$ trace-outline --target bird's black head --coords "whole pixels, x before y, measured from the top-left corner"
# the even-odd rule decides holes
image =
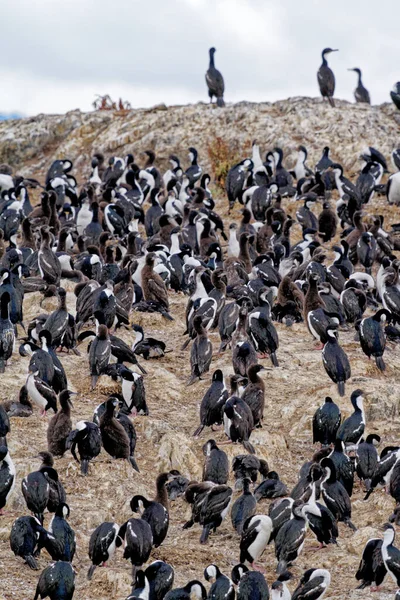
[[[209,50],[209,54],[212,55],[214,55],[216,51],[216,48],[215,47],[211,47]]]
[[[223,382],[223,373],[221,369],[217,369],[213,374],[212,380],[214,381]]]
[[[322,52],[322,56],[324,56],[333,52],[339,51],[337,50],[339,49],[334,49],[327,47],[329,48],[325,48]]]
[[[55,513],[57,517],[65,518],[65,519],[69,517],[70,513],[70,509],[67,503],[60,503],[57,508]]]

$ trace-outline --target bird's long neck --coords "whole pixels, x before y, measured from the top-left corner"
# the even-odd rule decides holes
[[[214,56],[213,53],[210,53],[209,69],[210,68],[215,68],[214,60]]]
[[[325,53],[323,51],[322,56],[322,65],[324,66],[328,66],[328,63],[325,57]]]
[[[358,85],[361,86],[362,86],[362,77],[361,72],[358,72]]]

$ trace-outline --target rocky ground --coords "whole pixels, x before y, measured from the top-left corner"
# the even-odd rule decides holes
[[[0,124],[0,160],[7,161],[28,175],[40,174],[53,157],[72,157],[79,164],[80,157],[88,157],[93,148],[114,153],[128,149],[145,150],[148,146],[182,148],[194,144],[205,151],[208,132],[204,132],[204,123],[216,122],[230,140],[235,133],[245,142],[257,137],[265,148],[280,141],[290,149],[305,139],[314,160],[323,145],[329,142],[346,165],[353,169],[361,147],[372,143],[387,155],[399,139],[399,125],[391,106],[368,108],[338,103],[340,108],[330,112],[314,100],[295,100],[285,103],[228,107],[223,113],[205,106],[133,112],[127,116],[126,128],[122,115],[72,113],[64,117],[39,117],[18,123]],[[200,478],[203,461],[202,444],[211,437],[223,442],[224,433],[204,431],[200,439],[194,439],[192,435],[198,424],[199,403],[210,382],[212,370],[222,368],[226,377],[232,372],[230,350],[220,357],[216,354],[219,344],[218,333],[211,333],[215,354],[209,375],[188,389],[185,385],[189,375],[189,350],[181,351],[186,296],[171,293],[171,312],[175,321],[167,323],[161,316],[133,313],[130,320],[142,325],[147,334],[164,340],[171,351],[162,359],[144,363],[148,373],[145,378],[150,415],[134,419],[138,437],[136,456],[141,472],[136,474],[125,461],[111,461],[104,452],[92,463],[88,477],[84,478],[69,453],[55,463],[65,487],[71,511],[70,523],[76,532],[78,545],[74,563],[77,574],[76,600],[124,599],[130,591],[130,567],[119,550],[109,568],[98,568],[91,582],[85,580],[89,562],[87,551],[90,533],[101,521],[112,520],[121,524],[131,516],[129,501],[133,494],[153,495],[155,477],[158,472],[175,468],[191,479]],[[347,385],[345,398],[340,399],[323,368],[321,358],[304,323],[289,327],[277,324],[280,343],[278,354],[280,368],[273,368],[265,359],[266,404],[264,426],[251,436],[257,455],[266,459],[290,489],[296,484],[298,468],[313,454],[311,416],[327,395],[332,396],[346,417],[351,411],[350,394],[354,388],[363,388],[366,399],[367,431],[381,434],[383,445],[398,443],[400,391],[399,374],[399,348],[389,345],[385,357],[388,370],[383,374],[363,355],[352,331],[340,332],[340,342],[350,358],[353,376]],[[316,551],[316,543],[311,533],[307,535],[304,551],[292,570],[297,579],[307,567],[324,567],[330,570],[333,579],[326,599],[394,598],[395,584],[387,577],[381,592],[357,591],[354,577],[364,544],[370,537],[381,536],[380,528],[392,512],[395,502],[381,491],[374,493],[367,503],[363,501],[363,491],[357,482],[352,500],[353,521],[359,530],[354,533],[340,523],[338,546]],[[35,455],[46,447],[46,429],[49,416],[41,419],[36,411],[29,419],[13,419],[9,445],[17,470],[17,483],[6,515],[0,518],[0,598],[20,600],[32,599],[39,573],[32,571],[11,553],[8,539],[13,520],[27,513],[20,487],[22,478],[40,465]],[[181,530],[191,511],[181,498],[171,505],[171,525],[165,544],[153,551],[151,559],[164,559],[175,567],[175,585],[185,584],[190,578],[201,578],[205,565],[215,561],[227,575],[238,560],[239,540],[227,519],[205,547],[199,545],[200,529]],[[61,355],[72,390],[79,392],[74,398],[73,422],[91,418],[94,408],[119,386],[102,377],[96,391],[91,393],[85,342],[80,347],[83,356]],[[25,380],[29,359],[15,356],[1,379],[0,398],[4,400],[14,397]],[[367,210],[373,214],[385,214],[388,223],[400,221],[398,209],[387,207],[385,199],[376,198]],[[262,558],[270,585],[275,579],[275,560],[273,547],[269,547]],[[25,322],[38,313],[39,295],[31,294],[25,300]],[[142,133],[153,118],[158,128],[142,137],[132,129],[134,120]],[[217,207],[229,222],[240,217],[238,210],[228,218],[225,201],[221,199]],[[71,284],[63,282],[68,292],[68,308],[74,313],[75,301]],[[242,446],[224,446],[230,458],[243,452]],[[181,119],[193,126],[179,137]],[[49,556],[43,551],[40,560],[41,569],[49,563]],[[123,145],[115,141],[125,128],[127,137]],[[132,342],[132,333],[121,331],[121,338]],[[33,149],[43,142],[43,151],[29,149],[29,130]],[[267,500],[259,504],[259,512],[268,512]],[[355,131],[370,123],[361,136],[352,132],[352,123]],[[236,130],[229,129],[229,120],[234,113]],[[293,215],[296,203],[284,203]],[[66,138],[57,142],[52,133]],[[294,126],[306,120],[300,131]],[[88,136],[82,144],[77,135]],[[196,139],[196,132],[201,129],[203,136]],[[46,311],[55,308],[49,300]],[[243,112],[243,129],[239,116]],[[329,117],[329,126],[322,120]]]

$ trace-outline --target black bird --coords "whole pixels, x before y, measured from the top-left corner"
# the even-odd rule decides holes
[[[344,397],[345,389],[345,383],[351,376],[351,370],[349,360],[347,355],[338,343],[335,333],[335,328],[329,325],[326,330],[325,344],[322,353],[322,359],[325,370],[333,382],[337,384],[339,395]]]
[[[287,486],[280,480],[278,473],[274,471],[270,471],[267,475],[265,479],[258,485],[254,492],[254,495],[257,501],[266,498],[276,498],[286,496],[288,492]]]
[[[388,523],[384,525],[384,536],[381,551],[384,564],[388,572],[398,587],[400,587],[400,550],[394,546],[395,530],[393,526]]]
[[[205,544],[207,541],[211,530],[216,531],[228,513],[232,497],[232,489],[226,485],[216,485],[209,490],[205,497],[204,501],[201,506],[199,517],[199,523],[204,527],[200,538],[200,544]]]
[[[214,96],[216,98],[217,106],[224,107],[225,105],[223,97],[225,88],[224,84],[224,80],[222,74],[215,68],[214,59],[214,55],[216,50],[213,46],[209,51],[209,67],[206,73],[206,81],[208,89],[208,93],[210,98],[211,103]]]
[[[371,317],[363,318],[359,327],[359,332],[361,348],[368,358],[374,356],[376,365],[380,371],[384,371],[386,367],[383,358],[383,354],[385,350],[386,339],[384,328],[385,323],[391,319],[391,313],[385,309],[381,309]]]
[[[360,441],[364,433],[366,423],[363,402],[363,392],[359,388],[351,393],[351,401],[354,411],[352,415],[343,421],[337,433],[337,438],[341,440],[346,444],[358,444]]]
[[[317,485],[319,485],[319,480],[321,476],[321,468],[313,466],[311,469],[311,476],[312,480],[310,497],[307,503],[307,517],[311,531],[313,532],[320,544],[320,548],[326,547],[330,543],[336,544],[339,533],[335,516],[333,514],[327,507],[316,500],[317,496]]]
[[[224,380],[223,372],[218,368],[213,374],[211,385],[203,397],[200,407],[200,425],[193,434],[195,436],[199,436],[205,427],[209,427],[213,428],[214,425],[220,425],[223,421],[223,409],[229,395]]]
[[[308,569],[301,578],[299,584],[292,594],[292,600],[321,600],[330,585],[331,577],[329,571],[325,569]]]
[[[355,99],[357,103],[364,103],[371,104],[370,95],[368,91],[364,86],[362,82],[362,74],[360,68],[353,68],[347,70],[357,72],[358,78],[358,83],[356,88],[354,92]]]
[[[115,409],[119,404],[118,400],[112,396],[106,403],[106,410],[100,420],[100,428],[103,446],[107,453],[114,458],[119,459],[126,459],[131,464],[132,468],[139,472],[139,469],[135,460],[131,453],[130,440],[122,424],[114,416]]]
[[[332,70],[329,67],[325,56],[330,53],[338,51],[330,48],[325,48],[322,52],[322,63],[318,71],[317,76],[320,92],[323,98],[327,98],[331,106],[334,107],[335,106],[333,98],[335,89],[335,77]]]
[[[277,569],[277,573],[280,574],[286,571],[287,567],[297,559],[302,549],[306,533],[307,523],[305,515],[307,508],[301,501],[296,501],[292,508],[293,518],[287,521],[281,526],[275,539],[275,555],[278,562]]]
[[[45,541],[45,546],[53,560],[72,562],[76,548],[76,544],[75,533],[68,523],[66,519],[70,515],[70,510],[68,505],[64,503],[60,503],[49,526],[49,531],[51,535]]]
[[[355,578],[362,583],[356,589],[363,589],[372,585],[371,592],[380,587],[387,573],[387,570],[384,563],[382,555],[382,548],[383,540],[379,538],[372,538],[366,543]]]
[[[189,147],[189,157],[191,164],[185,172],[186,177],[189,179],[189,188],[193,188],[196,182],[200,179],[202,172],[202,168],[198,164],[198,153],[195,147]]]
[[[76,429],[71,432],[68,437],[66,443],[66,449],[70,449],[72,455],[76,461],[81,463],[81,472],[84,476],[88,474],[89,462],[99,454],[101,449],[101,433],[99,427],[94,423],[87,421],[79,421],[76,425]],[[76,448],[79,454],[79,460],[76,454]]]
[[[191,385],[196,381],[200,379],[203,374],[209,370],[212,358],[212,344],[207,335],[207,332],[203,326],[202,319],[199,315],[194,318],[193,326],[196,332],[196,337],[192,345],[190,358],[191,366],[191,376],[186,385]]]
[[[69,315],[66,304],[66,292],[64,288],[59,288],[58,291],[59,304],[57,309],[49,315],[45,322],[43,328],[50,332],[52,343],[56,348],[62,345],[63,338],[69,323]]]
[[[105,566],[108,561],[112,558],[115,552],[117,537],[120,529],[117,523],[111,522],[103,522],[92,532],[89,542],[89,557],[92,563],[88,571],[87,577],[90,581],[97,566],[101,565]]]
[[[327,507],[338,521],[344,522],[348,527],[356,532],[356,528],[351,520],[351,503],[349,495],[344,487],[336,478],[336,469],[334,464],[330,458],[323,458],[321,462],[321,468],[325,471],[321,483],[321,490],[324,501]]]
[[[44,518],[43,513],[47,506],[49,500],[50,486],[46,475],[46,471],[39,470],[28,474],[22,481],[21,486],[23,495],[28,508],[43,525]]]
[[[11,356],[13,351],[15,339],[15,334],[14,327],[10,319],[10,309],[9,305],[11,299],[9,294],[6,290],[0,297],[0,374],[4,372],[8,360]]]
[[[328,446],[334,442],[336,438],[336,434],[341,422],[341,414],[339,408],[330,397],[326,397],[323,405],[316,410],[313,419],[313,443],[320,442],[322,446]]]
[[[51,600],[72,600],[75,588],[75,572],[70,562],[59,561],[51,564],[42,571],[36,588],[36,592],[33,600],[43,599],[47,597]]]
[[[343,441],[339,439],[335,440],[334,448],[329,455],[329,457],[332,461],[335,467],[337,481],[342,483],[350,498],[353,490],[354,476],[354,470],[353,463],[349,457],[344,452],[345,447]]]
[[[149,565],[144,572],[144,575],[147,581],[149,588],[149,595],[148,600],[163,600],[166,595],[172,588],[174,581],[174,570],[172,566],[161,560],[156,560]]]
[[[210,439],[203,445],[203,453],[206,458],[203,470],[203,481],[211,481],[219,485],[222,485],[227,483],[229,476],[229,463],[227,455],[223,450],[219,449],[214,439]]]
[[[268,584],[261,572],[251,571],[243,564],[239,563],[232,568],[231,577],[237,588],[237,600],[269,600],[269,593]]]
[[[48,534],[37,519],[31,516],[24,516],[17,519],[13,523],[10,534],[10,547],[15,556],[21,556],[31,569],[38,570],[39,568],[36,558],[39,548],[45,546],[45,540]]]
[[[228,577],[222,574],[217,565],[211,564],[204,569],[204,578],[208,581],[212,583],[208,595],[208,600],[235,600],[235,591],[232,580]]]
[[[132,565],[132,579],[135,580],[136,570],[142,566],[148,559],[152,550],[153,542],[152,530],[148,522],[142,519],[137,519],[131,518],[121,526],[118,535],[117,546],[121,545],[122,541],[125,541],[124,553],[123,557],[130,560]]]
[[[366,439],[366,440],[359,443],[356,452],[356,471],[358,476],[365,484],[367,490],[369,490],[371,486],[371,481],[377,470],[378,466],[378,453],[375,447],[379,444],[381,437],[375,434],[369,434]]]
[[[245,185],[252,171],[254,165],[252,159],[245,159],[232,167],[229,171],[226,178],[225,185],[229,203],[229,212],[233,207],[236,201],[237,200],[242,201],[243,194],[245,190]]]
[[[0,406],[0,445],[3,446],[1,445],[7,446],[7,441],[6,437],[7,435],[10,431],[10,423],[9,416],[5,408],[1,403]]]
[[[234,443],[238,442],[243,444],[246,450],[251,454],[255,454],[254,448],[249,440],[252,431],[254,427],[254,422],[252,413],[250,407],[240,398],[236,396],[232,396],[226,403],[224,407],[224,430],[229,439]]]
[[[237,533],[241,536],[244,524],[248,518],[254,515],[256,511],[257,502],[250,489],[251,480],[248,478],[243,478],[243,491],[241,496],[234,501],[231,512],[231,518],[232,524]]]
[[[168,495],[166,487],[167,482],[171,477],[169,473],[162,473],[158,475],[156,482],[156,495],[155,499],[151,501],[140,495],[133,496],[130,503],[131,511],[138,512],[142,508],[141,518],[149,523],[152,531],[153,539],[153,543],[155,547],[159,547],[163,542],[167,534],[169,525],[169,514]]]
[[[111,343],[106,325],[99,325],[97,334],[94,340],[92,341],[89,353],[89,363],[91,378],[91,389],[93,390],[96,386],[98,379],[105,370],[109,363],[111,355]]]
[[[45,474],[45,476],[49,484],[49,496],[47,506],[48,512],[55,512],[60,504],[66,502],[66,492],[59,478],[58,473],[54,467],[54,459],[51,453],[46,451],[42,451],[37,455],[42,461],[39,471]]]
[[[392,91],[390,93],[391,98],[396,107],[400,110],[400,82],[397,82],[394,86]]]
[[[3,509],[6,505],[7,501],[11,494],[15,485],[15,477],[16,471],[13,462],[11,458],[7,447],[1,444],[0,449],[0,514],[2,514]]]
[[[259,474],[261,474],[263,478],[268,474],[269,470],[268,464],[266,460],[260,459],[254,455],[244,454],[246,455],[238,455],[233,458],[232,463],[232,468],[235,480],[235,489],[239,490],[243,489],[243,480],[247,477],[254,483],[256,482]]]
[[[378,250],[377,243],[374,237],[371,232],[363,232],[357,242],[357,254],[359,263],[364,266],[366,273],[371,274],[372,267],[376,259]]]

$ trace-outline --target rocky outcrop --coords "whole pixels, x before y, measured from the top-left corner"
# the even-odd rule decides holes
[[[172,106],[158,105],[152,108],[124,111],[99,111],[83,113],[78,110],[62,115],[41,115],[24,119],[0,122],[0,162],[8,163],[25,176],[43,174],[51,161],[57,158],[67,157],[73,159],[79,175],[87,174],[88,160],[94,152],[100,150],[109,155],[123,155],[128,152],[133,152],[141,164],[140,152],[151,147],[158,155],[158,164],[166,166],[169,154],[173,152],[179,155],[185,164],[188,146],[194,145],[198,150],[201,165],[210,170],[208,148],[217,138],[221,138],[242,156],[249,152],[252,140],[257,138],[263,150],[280,144],[289,160],[294,160],[294,151],[299,143],[306,145],[310,154],[310,165],[318,160],[322,147],[328,144],[347,169],[355,167],[358,155],[365,145],[375,145],[388,157],[400,136],[400,114],[390,102],[379,106],[356,105],[340,100],[334,109],[322,103],[320,99],[304,98],[293,98],[272,103],[260,103],[240,102],[221,109],[202,103],[186,106]]]

